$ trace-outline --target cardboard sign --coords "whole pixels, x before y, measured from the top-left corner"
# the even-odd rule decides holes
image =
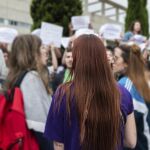
[[[48,45],[53,44],[57,47],[60,48],[61,44],[61,40],[63,31],[63,27],[49,23],[43,22],[42,23],[40,37],[41,37],[43,44]]]
[[[0,30],[0,42],[11,44],[17,35],[18,35],[18,31],[16,30],[11,28],[1,27]]]
[[[90,17],[88,16],[73,16],[71,19],[72,24],[73,26],[73,30],[77,30],[83,28],[88,28],[88,27],[90,23]]]
[[[99,33],[101,37],[107,40],[112,40],[121,39],[121,37],[122,27],[120,25],[114,24],[106,24],[104,25],[100,28]]]

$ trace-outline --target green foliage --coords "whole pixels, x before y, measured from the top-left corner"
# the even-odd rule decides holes
[[[30,10],[33,21],[33,23],[32,30],[40,27],[41,26],[41,22],[43,21],[52,23],[63,26],[64,28],[64,35],[66,35],[67,36],[69,32],[68,29],[69,29],[68,26],[71,20],[72,15],[73,16],[80,15],[82,14],[82,5],[81,0],[32,0],[31,8]]]
[[[147,0],[128,0],[128,4],[127,15],[125,21],[125,30],[128,31],[132,22],[136,20],[140,21],[141,23],[143,35],[148,36],[149,34],[149,29],[148,16],[148,12],[146,8],[147,4]]]

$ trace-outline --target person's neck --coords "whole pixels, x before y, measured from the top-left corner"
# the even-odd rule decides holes
[[[140,33],[136,31],[133,31],[134,36],[135,35]]]

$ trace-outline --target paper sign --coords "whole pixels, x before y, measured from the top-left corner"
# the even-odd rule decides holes
[[[73,30],[77,30],[83,28],[88,28],[88,27],[90,23],[90,17],[88,16],[73,16],[71,19],[72,24],[73,26]]]
[[[114,24],[106,24],[104,25],[100,28],[99,33],[101,37],[108,40],[112,40],[121,39],[121,37],[122,27],[120,25]]]
[[[61,39],[61,43],[64,48],[67,48],[69,44],[70,38],[68,37],[64,37]]]
[[[41,29],[39,28],[34,30],[33,30],[31,34],[36,35],[36,36],[40,37]]]
[[[95,30],[89,29],[80,29],[76,31],[75,34],[76,39],[77,38],[82,35],[86,34],[87,35],[92,34],[96,35],[94,31]]]
[[[139,44],[142,44],[144,41],[145,43],[146,37],[142,35],[135,35],[130,39],[132,40]]]
[[[41,37],[43,44],[48,45],[52,44],[53,43],[56,47],[60,48],[61,44],[61,40],[63,31],[63,27],[49,23],[43,22],[42,23],[40,37]]]
[[[1,28],[0,29],[0,42],[11,44],[12,43],[14,39],[18,34],[17,30],[10,28],[3,27]]]

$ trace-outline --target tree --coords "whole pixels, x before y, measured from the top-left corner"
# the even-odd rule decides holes
[[[137,20],[141,22],[141,24],[143,35],[144,35],[148,37],[149,33],[149,28],[148,17],[148,13],[146,8],[147,4],[147,0],[128,0],[128,4],[127,15],[125,21],[125,29],[126,31],[129,30],[130,26],[133,21]]]
[[[31,8],[30,10],[33,21],[33,23],[32,30],[40,27],[41,26],[41,22],[43,21],[52,23],[63,26],[64,28],[64,35],[67,36],[69,32],[68,30],[68,26],[71,20],[72,15],[73,16],[80,15],[82,14],[82,5],[81,0],[32,0]]]

